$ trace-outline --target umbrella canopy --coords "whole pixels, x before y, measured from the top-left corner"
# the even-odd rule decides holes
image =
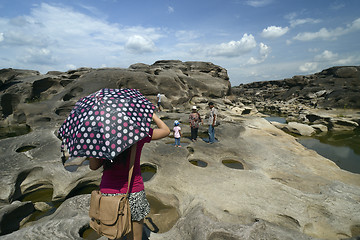
[[[152,117],[155,108],[153,104],[148,100],[136,89],[102,89],[98,91],[80,99],[75,105],[71,112],[60,128],[58,132],[63,141],[62,150],[65,144],[69,152],[70,157],[91,157],[111,160],[126,149],[149,134]]]

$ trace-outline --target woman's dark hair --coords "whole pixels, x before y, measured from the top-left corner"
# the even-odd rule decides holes
[[[115,157],[112,162],[110,161],[104,161],[104,169],[112,168],[113,164],[118,163],[122,163],[126,168],[126,160],[130,152],[130,149],[132,148],[128,148],[122,152]]]

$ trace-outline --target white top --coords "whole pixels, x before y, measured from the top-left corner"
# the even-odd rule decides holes
[[[180,135],[181,127],[179,126],[175,126],[173,129],[175,139],[176,138],[180,138],[182,136]]]

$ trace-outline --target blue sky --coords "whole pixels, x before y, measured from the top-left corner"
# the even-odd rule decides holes
[[[65,71],[82,67],[120,67],[125,68],[134,63],[152,64],[158,60],[202,61],[214,63],[227,69],[232,86],[255,81],[277,80],[299,75],[311,74],[332,66],[353,65],[360,65],[360,0],[190,0],[138,0],[1,0],[0,5],[0,68],[15,68],[37,70],[43,73],[52,70]]]

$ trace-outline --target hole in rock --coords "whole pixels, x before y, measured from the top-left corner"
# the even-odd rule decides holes
[[[30,98],[26,99],[26,102],[30,103],[35,102],[41,101],[41,94],[49,89],[53,86],[57,84],[57,81],[56,81],[51,78],[44,78],[46,79],[41,79],[34,82],[32,88],[32,92]]]
[[[44,206],[45,206],[42,211],[38,209],[33,212],[29,218],[23,226],[25,227],[28,222],[36,221],[42,218],[43,217],[48,216],[54,213],[56,210],[61,204],[61,202],[58,202],[52,201],[53,189],[51,188],[43,188],[26,194],[17,199],[23,202],[30,201],[35,204],[35,208],[37,208],[36,206],[40,203]]]
[[[145,219],[145,226],[151,231],[155,233],[163,233],[169,231],[175,224],[179,218],[180,216],[178,211],[174,206],[168,205],[164,203],[155,197],[151,195],[147,195],[147,198],[150,204],[150,209],[151,209],[149,214]]]
[[[17,149],[16,148],[16,152],[20,153],[21,152],[26,152],[31,150],[35,148],[36,148],[36,146],[28,145],[27,146],[23,146]]]
[[[148,181],[156,174],[157,170],[158,169],[154,166],[150,164],[141,164],[141,174],[144,182]]]
[[[61,80],[60,83],[60,85],[64,87],[68,85],[69,83],[73,82],[73,80],[65,79],[66,80]]]
[[[83,88],[77,87],[74,88],[68,93],[64,95],[63,99],[64,101],[68,101],[75,97],[78,94],[82,92],[83,92]]]
[[[85,239],[90,240],[95,240],[100,238],[103,236],[101,236],[94,231],[91,227],[87,225],[84,229],[80,229],[79,233],[81,238]]]
[[[201,160],[193,159],[195,160],[189,160],[190,163],[196,166],[201,167],[207,167],[208,164],[205,162]]]
[[[228,160],[223,160],[222,163],[227,167],[235,169],[244,169],[244,167],[242,163],[238,161],[230,159],[226,159]]]
[[[6,93],[2,95],[0,103],[2,108],[2,113],[4,117],[5,118],[10,115],[13,114],[14,109],[16,109],[16,107],[19,103],[20,101],[20,97],[14,94],[12,94]]]
[[[63,101],[68,101],[74,97],[72,94],[66,94],[65,96],[64,94]]]
[[[360,224],[358,225],[352,225],[351,228],[350,227],[352,237],[359,237],[360,235]]]
[[[49,202],[52,200],[53,190],[52,188],[42,188],[23,195],[17,200],[24,202],[26,201],[37,202]],[[39,186],[34,186],[34,188],[38,187]]]
[[[191,147],[187,147],[188,152],[191,154],[193,154],[195,152],[193,148]]]
[[[21,124],[21,125],[5,127],[0,127],[0,139],[1,139],[18,136],[27,134],[27,133],[31,132],[31,128],[30,126],[25,124]]]
[[[98,190],[99,188],[99,186],[94,184],[88,183],[81,183],[83,184],[79,185],[72,190],[66,197],[66,199],[68,199],[72,197],[84,194],[92,194],[90,193],[94,190]]]

